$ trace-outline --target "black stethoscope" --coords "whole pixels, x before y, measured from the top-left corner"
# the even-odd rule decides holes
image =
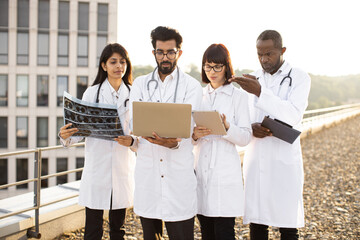
[[[151,102],[153,101],[152,98],[155,93],[156,89],[157,89],[159,84],[158,82],[159,81],[154,78],[155,71],[159,68],[157,66],[153,71],[151,79],[147,82],[147,89],[149,97],[149,99]],[[173,102],[175,103],[176,101],[177,92],[179,80],[179,69],[177,66],[177,78],[176,85],[175,89]],[[150,84],[151,82],[155,82],[154,90],[153,91],[151,95],[150,93]]]
[[[278,97],[280,92],[283,82],[284,83],[286,79],[289,79],[288,92],[289,90],[292,85],[292,77],[290,76],[292,69],[290,69],[290,70],[287,75],[288,76],[286,76],[281,80],[279,89],[278,90]]]
[[[100,83],[97,91],[96,103],[99,103],[99,95],[100,89],[103,83],[104,82]],[[127,98],[124,102],[124,107],[126,108],[127,103],[129,100],[129,98]],[[130,88],[127,83],[126,84],[124,80],[123,82],[127,88],[130,93]]]
[[[291,68],[287,76],[284,77],[280,83],[280,87],[286,79],[289,78],[289,87],[293,86],[292,85],[292,77],[290,76],[292,69],[293,68]]]

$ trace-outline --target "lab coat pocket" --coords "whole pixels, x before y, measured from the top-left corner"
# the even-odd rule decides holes
[[[218,165],[217,163],[219,174],[220,180],[220,184],[223,185],[239,183],[242,183],[241,162],[240,158],[236,150],[232,152],[229,148],[230,151],[224,152],[218,160]]]
[[[95,186],[103,186],[105,180],[110,182],[109,178],[111,178],[111,170],[110,172],[112,162],[111,159],[111,152],[104,152],[86,151],[85,154],[85,161],[84,170],[82,176],[82,181],[86,182]]]
[[[172,151],[170,163],[172,168],[178,170],[186,170],[193,169],[194,165],[194,156],[192,150],[192,145],[186,142],[178,149]]]
[[[280,161],[284,164],[289,165],[299,164],[301,159],[301,151],[299,147],[298,149],[294,146],[286,142],[280,142],[278,145],[277,156],[279,160]],[[296,142],[292,143],[295,144],[296,144]],[[283,140],[278,140],[281,141]]]
[[[136,164],[138,168],[152,168],[153,166],[153,149],[151,144],[144,141],[147,141],[142,139],[141,139],[138,144]]]

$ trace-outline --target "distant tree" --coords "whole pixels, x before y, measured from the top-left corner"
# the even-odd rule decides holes
[[[312,80],[309,98],[308,110],[314,109],[323,108],[345,104],[352,103],[360,102],[360,75],[351,75],[335,77],[323,76],[319,75],[315,75],[309,74]],[[139,76],[144,75],[150,73],[154,70],[154,66],[148,65],[146,66],[133,66],[133,73],[134,79]],[[198,67],[194,64],[190,64],[187,68],[189,70],[185,71],[191,76],[198,80],[204,87],[206,85],[201,82],[201,73]],[[253,72],[252,70],[248,69],[241,69],[243,70],[235,69],[235,75],[239,76]],[[239,87],[238,83],[233,86]]]
[[[249,74],[253,72],[253,70],[247,69],[241,69],[243,70],[236,69],[235,72],[236,77],[237,76],[241,76],[243,74]]]
[[[138,66],[133,66],[133,77],[134,79],[138,77],[139,76],[145,75],[153,71],[154,69],[154,67],[150,65],[142,66],[140,65],[136,65]]]
[[[189,71],[186,71],[186,73],[193,77],[201,83],[202,83],[201,78],[201,73],[198,68],[197,65],[193,64],[189,64],[191,65],[188,65]]]
[[[349,75],[345,76],[333,77],[314,75],[310,74],[312,81],[309,97],[309,104],[307,109],[312,109],[323,108],[345,104],[350,103],[360,102],[360,75]]]

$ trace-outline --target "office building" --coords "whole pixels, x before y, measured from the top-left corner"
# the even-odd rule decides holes
[[[108,42],[116,42],[117,36],[117,0],[0,0],[0,152],[10,152],[59,145],[57,134],[59,129],[63,124],[62,96],[65,90],[72,95],[80,98],[87,87],[92,84],[97,72],[98,62],[102,50]],[[45,175],[83,166],[84,156],[83,148],[76,149],[64,149],[44,152],[42,162],[42,174]],[[0,185],[34,177],[34,153],[0,159]],[[67,176],[56,177],[42,182],[43,188],[79,179],[80,173],[74,173]],[[10,196],[17,192],[29,191],[33,190],[33,183],[0,190],[0,198]]]

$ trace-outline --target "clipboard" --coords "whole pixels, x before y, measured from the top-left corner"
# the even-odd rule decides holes
[[[192,108],[191,104],[166,103],[148,102],[139,102],[133,101],[133,134],[137,136],[146,136],[153,137],[152,133],[155,132],[161,137],[176,138],[189,138],[191,130],[191,112]]]
[[[205,127],[211,130],[212,131],[211,135],[226,135],[227,133],[223,123],[220,115],[219,112],[213,111],[194,111],[192,114],[195,122],[197,126]]]
[[[297,130],[292,128],[292,126],[281,121],[276,119],[272,119],[267,116],[265,116],[261,124],[264,127],[269,128],[273,135],[274,136],[278,138],[291,144],[292,144],[301,133],[301,132]]]

